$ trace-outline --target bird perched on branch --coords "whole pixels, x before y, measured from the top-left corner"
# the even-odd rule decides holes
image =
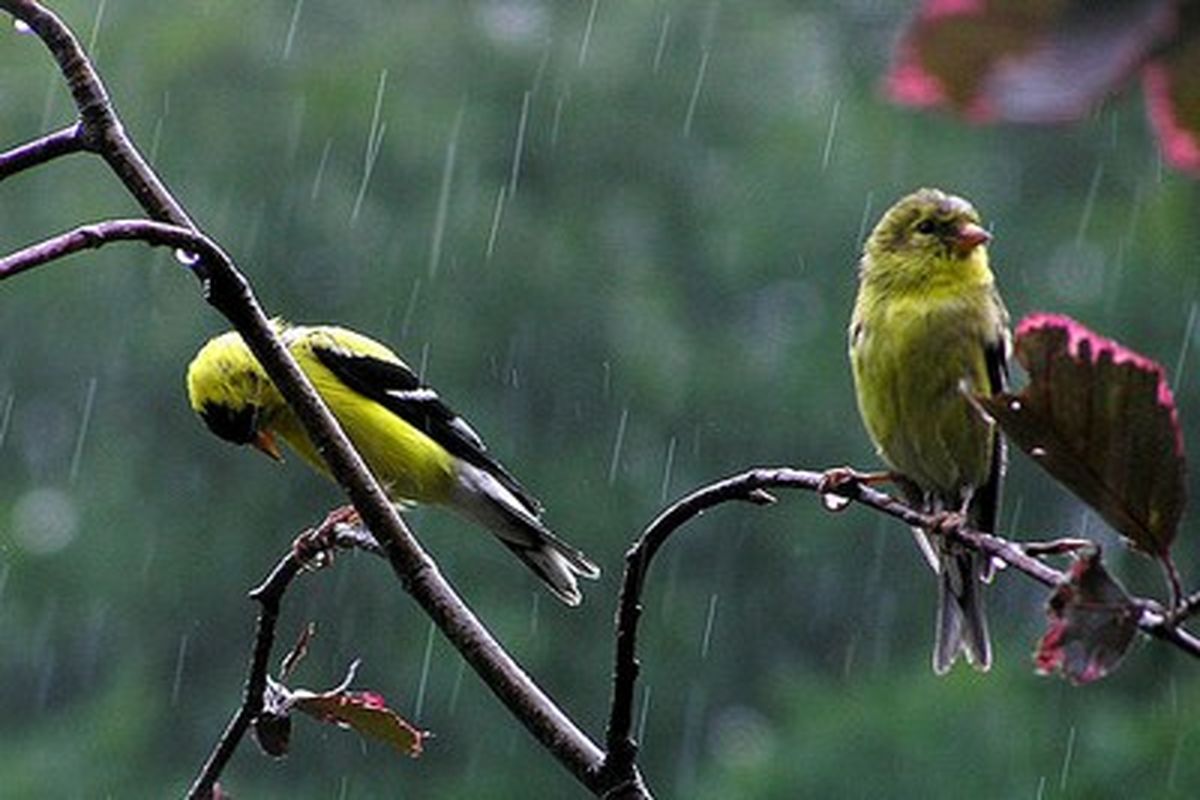
[[[984,532],[995,532],[1005,458],[1004,442],[993,422],[981,413],[970,396],[995,394],[1005,388],[1010,337],[1007,313],[994,284],[986,245],[991,239],[974,207],[962,198],[934,189],[921,189],[900,200],[887,211],[866,240],[859,272],[859,287],[849,331],[849,348],[859,410],[869,435],[909,503],[926,512],[965,514],[967,525]],[[991,570],[985,557],[937,535],[931,544],[918,532],[918,539],[938,574],[940,586],[933,668],[940,675],[948,671],[961,651],[975,668],[987,671],[992,660],[980,579]]]
[[[276,331],[390,497],[399,503],[429,503],[447,506],[492,532],[545,583],[558,598],[572,607],[582,600],[576,577],[597,579],[600,569],[582,553],[557,537],[541,520],[541,504],[490,454],[476,432],[386,346],[353,331],[333,326],[294,326],[275,320]],[[215,435],[238,445],[249,444],[277,460],[282,459],[275,437],[281,438],[319,472],[328,475],[327,467],[296,417],[238,333],[231,331],[209,341],[190,363],[186,379],[191,405]]]

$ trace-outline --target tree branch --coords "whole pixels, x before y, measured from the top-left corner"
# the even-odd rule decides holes
[[[102,157],[141,206],[152,218],[186,227],[196,227],[183,208],[150,167],[125,132],[102,81],[73,32],[58,16],[41,4],[30,0],[0,0],[0,7],[25,23],[37,35],[50,51],[67,83],[79,115],[79,136],[83,148],[97,153]]]
[[[250,597],[259,602],[260,609],[248,673],[241,704],[229,722],[187,794],[188,800],[201,800],[211,797],[217,780],[254,720],[261,712],[282,597],[303,566],[293,552],[289,552],[275,567],[262,584],[250,593]]]
[[[84,250],[96,249],[115,242],[139,241],[154,246],[170,247],[206,260],[228,259],[216,244],[195,229],[142,219],[116,219],[85,225],[30,246],[0,259],[0,281],[25,271],[66,257]]]
[[[644,581],[655,554],[675,531],[708,509],[732,500],[763,504],[774,501],[767,489],[824,490],[823,474],[793,469],[756,469],[701,488],[666,509],[646,529],[628,552],[617,617],[612,701],[606,738],[607,756],[553,703],[496,641],[454,591],[413,536],[292,357],[277,338],[248,281],[219,246],[202,234],[126,135],[101,80],[74,35],[57,16],[33,0],[0,0],[0,6],[31,27],[50,50],[69,86],[80,118],[76,124],[0,154],[0,179],[68,153],[86,150],[99,154],[155,223],[147,220],[112,220],[81,227],[0,259],[0,280],[77,252],[117,241],[140,241],[184,250],[196,256],[189,266],[203,284],[206,298],[241,334],[303,426],[408,591],[493,692],[545,748],[591,790],[610,798],[649,798],[636,766],[637,744],[631,736],[633,695],[638,673],[636,646]],[[279,563],[257,597],[262,605],[244,700],[192,788],[193,796],[205,796],[260,708],[280,598],[298,567],[291,555]],[[963,528],[936,528],[936,532],[1002,561],[1045,586],[1055,588],[1067,580],[1064,574],[1004,538]],[[1200,640],[1179,626],[1200,602],[1190,595],[1168,612],[1156,600],[1133,598],[1141,630],[1200,657]],[[937,520],[867,486],[852,482],[838,487],[835,493],[917,527],[932,529]]]
[[[79,123],[75,123],[67,127],[20,146],[11,149],[0,154],[0,181],[23,170],[38,166],[61,156],[86,150]]]
[[[729,501],[743,501],[765,506],[774,500],[768,489],[798,489],[835,494],[893,517],[909,525],[952,538],[970,548],[1001,561],[1051,590],[1067,581],[1067,576],[1025,551],[1019,543],[964,527],[944,527],[934,515],[924,514],[895,499],[860,482],[850,481],[829,489],[824,473],[784,468],[758,468],[701,487],[669,506],[650,523],[625,555],[625,570],[616,619],[613,691],[606,737],[607,755],[603,768],[604,780],[618,784],[633,777],[638,746],[632,734],[634,692],[640,668],[636,652],[638,627],[642,610],[641,595],[649,568],[656,553],[673,533],[708,510]],[[1145,598],[1132,598],[1139,613],[1137,625],[1144,633],[1172,644],[1195,657],[1200,657],[1200,639],[1179,627],[1181,615],[1168,615],[1159,602]],[[1180,610],[1190,611],[1200,600],[1200,592],[1183,603]]]
[[[443,577],[409,531],[296,362],[279,341],[246,279],[222,251],[200,251],[192,269],[204,284],[206,299],[238,330],[301,423],[335,477],[384,551],[401,583],[510,712],[565,766],[588,787],[598,791],[597,772],[604,756],[598,747],[569,719],[504,650]],[[102,83],[76,38],[58,17],[32,0],[0,0],[0,6],[27,24],[50,49],[70,87],[89,149],[96,149],[150,216],[183,227],[196,228],[180,204],[174,199],[125,134]]]

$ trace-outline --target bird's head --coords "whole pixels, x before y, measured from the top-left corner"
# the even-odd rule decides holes
[[[239,334],[231,331],[209,341],[192,360],[187,372],[187,386],[191,406],[216,436],[238,445],[249,444],[275,460],[283,460],[269,425],[270,410],[278,407],[277,392]]]
[[[986,245],[992,237],[982,226],[980,216],[971,203],[960,197],[936,189],[922,188],[897,201],[884,215],[867,239],[863,264],[864,271],[885,270],[893,279],[903,277],[933,279],[938,272],[959,273],[965,268],[987,268]]]

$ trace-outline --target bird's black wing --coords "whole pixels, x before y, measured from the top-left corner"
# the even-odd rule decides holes
[[[994,431],[990,472],[986,483],[975,490],[970,509],[970,524],[978,530],[990,533],[996,533],[1001,497],[1001,486],[1006,468],[1007,450],[1004,438],[998,428]],[[1001,393],[1007,388],[1008,376],[1007,356],[1008,344],[1007,334],[1001,334],[996,341],[985,344],[985,356],[987,369],[989,394],[994,395]]]
[[[313,346],[312,351],[323,365],[354,391],[380,404],[426,435],[453,455],[489,473],[516,496],[534,516],[540,514],[541,506],[488,451],[479,435],[458,415],[443,402],[433,388],[422,385],[417,375],[404,364],[349,352],[337,348]]]

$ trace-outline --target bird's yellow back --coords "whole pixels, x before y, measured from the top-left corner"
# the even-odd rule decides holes
[[[298,363],[332,410],[346,433],[391,497],[397,500],[437,503],[445,501],[451,490],[454,478],[453,457],[430,437],[382,405],[360,394],[334,375],[317,357],[313,348],[338,349],[397,363],[404,363],[389,348],[363,335],[338,327],[296,327],[288,330],[283,339]],[[288,444],[317,468],[326,471],[319,455],[293,414],[286,408],[271,423]]]

